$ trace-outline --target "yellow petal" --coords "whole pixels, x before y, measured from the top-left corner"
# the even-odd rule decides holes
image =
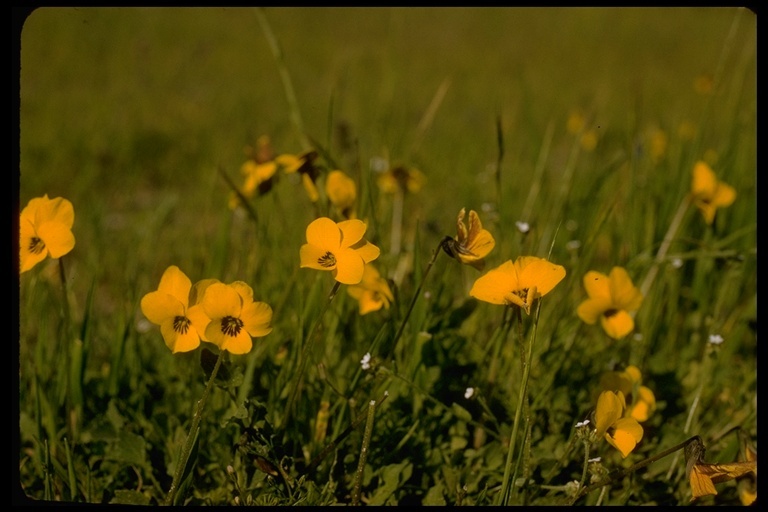
[[[603,391],[598,398],[595,415],[597,436],[602,437],[610,427],[622,416],[624,405],[623,394],[610,391]]]
[[[158,291],[166,293],[176,298],[183,304],[185,309],[188,304],[189,296],[192,284],[189,278],[177,266],[172,265],[165,270],[162,276],[158,287]]]
[[[612,304],[612,299],[610,289],[610,280],[608,276],[596,271],[588,271],[583,278],[583,284],[588,296],[592,299],[600,300],[603,303]]]
[[[339,222],[336,227],[342,232],[340,247],[349,247],[354,245],[361,241],[367,228],[365,223],[358,219],[352,219]]]
[[[514,264],[510,259],[501,265],[493,269],[475,281],[469,293],[473,298],[494,304],[503,305],[507,304],[507,295],[514,291],[518,290],[518,284],[517,273]]]
[[[222,350],[226,350],[233,354],[240,355],[248,353],[252,349],[253,345],[252,339],[246,330],[242,329],[236,336],[228,336],[224,335],[224,340],[220,347]]]
[[[71,229],[74,222],[74,212],[72,204],[69,200],[59,197],[47,201],[47,194],[42,202],[39,203],[35,213],[35,225],[40,225],[47,222],[55,222],[63,225],[64,229]]]
[[[619,339],[629,334],[634,329],[634,322],[631,316],[625,310],[619,310],[609,316],[603,314],[601,317],[601,324],[606,333],[613,339]]]
[[[352,206],[356,199],[356,186],[354,180],[348,176],[343,172],[339,170],[333,170],[328,175],[326,179],[326,194],[333,205],[341,211]]]
[[[311,222],[306,229],[306,237],[309,244],[328,251],[335,252],[341,245],[342,237],[342,233],[336,222],[329,218],[325,217],[321,217]]]
[[[230,316],[236,318],[240,318],[242,303],[242,299],[234,287],[221,283],[212,283],[206,290],[205,295],[201,304],[205,313],[212,321],[212,323],[224,317]],[[208,335],[208,329],[205,334]]]
[[[717,184],[717,180],[715,174],[706,162],[702,161],[698,161],[695,165],[693,171],[692,192],[694,196],[710,199],[714,196]]]
[[[198,347],[200,343],[200,339],[197,330],[191,327],[184,333],[177,332],[174,328],[174,320],[165,321],[161,326],[161,332],[164,340],[169,349],[174,353],[188,352]]]
[[[206,314],[201,304],[197,304],[187,309],[187,317],[190,321],[192,326],[197,332],[199,336],[202,340],[207,342],[210,341],[205,334],[206,329],[211,320]]]
[[[735,200],[736,196],[736,192],[734,188],[727,184],[720,181],[717,185],[712,201],[713,205],[717,207],[725,207],[731,205]]]
[[[246,283],[242,281],[235,281],[229,285],[236,290],[243,300],[243,305],[248,304],[253,302],[253,289]]]
[[[624,309],[630,311],[635,311],[639,308],[643,298],[638,289],[634,286],[630,277],[625,269],[621,267],[613,267],[609,275],[610,287],[610,293],[613,300],[613,305],[618,309]]]
[[[300,268],[310,268],[318,270],[330,271],[335,269],[337,264],[336,257],[331,252],[313,245],[305,244],[300,248]]]
[[[302,182],[310,200],[311,201],[316,203],[319,199],[319,193],[317,187],[312,179],[309,174],[302,173]]]
[[[365,262],[355,250],[349,249],[341,250],[336,254],[336,259],[337,263],[334,272],[334,278],[338,281],[344,284],[357,284],[361,282],[363,275]]]
[[[631,416],[639,422],[645,422],[656,409],[656,403],[654,393],[647,387],[641,385],[637,391],[637,396],[633,398],[633,404],[631,408]]]
[[[244,323],[245,330],[253,337],[260,337],[265,336],[273,330],[270,324],[273,313],[272,308],[267,304],[263,302],[251,302],[244,307],[241,314],[241,318]]]
[[[635,448],[638,442],[642,439],[643,433],[643,429],[634,418],[622,418],[616,422],[614,426],[615,430],[612,436],[606,433],[606,440],[621,452],[623,458],[626,458],[631,451]]]
[[[141,300],[140,305],[142,312],[147,319],[154,324],[161,325],[170,319],[171,320],[177,316],[184,316],[184,306],[179,299],[165,292],[155,291],[144,295]]]
[[[609,309],[611,305],[610,301],[604,298],[599,298],[597,299],[593,298],[591,299],[587,299],[577,306],[577,315],[586,323],[591,325],[597,322],[597,321],[607,309]]]
[[[362,258],[365,263],[369,263],[374,260],[378,258],[380,254],[380,248],[377,246],[369,242],[367,242],[361,245],[353,247],[358,256]]]
[[[525,289],[536,288],[539,296],[543,296],[550,292],[566,275],[565,268],[561,266],[540,258],[529,256],[522,256],[516,261],[516,265],[520,269],[519,280],[519,289]]]
[[[39,237],[45,244],[52,258],[58,258],[70,252],[75,247],[75,239],[73,234],[69,228],[63,223],[56,221],[47,221],[40,224],[37,228],[37,232]]]

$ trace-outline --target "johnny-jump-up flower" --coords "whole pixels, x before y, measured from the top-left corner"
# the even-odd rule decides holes
[[[274,159],[283,169],[286,174],[299,173],[306,191],[309,197],[312,202],[317,202],[319,198],[319,193],[315,184],[320,174],[320,169],[314,164],[319,154],[314,150],[309,150],[298,155],[286,154],[280,155]]]
[[[530,256],[521,256],[514,262],[509,260],[476,280],[470,292],[470,296],[489,303],[503,305],[515,305],[521,307],[528,315],[534,300],[543,296],[550,292],[566,275],[565,268],[541,258]]]
[[[588,271],[583,278],[583,285],[589,297],[578,306],[577,311],[578,316],[585,322],[591,325],[596,323],[599,319],[604,330],[611,338],[619,339],[630,333],[634,327],[634,321],[630,313],[639,309],[643,299],[642,294],[633,284],[626,270],[621,267],[613,267],[608,276],[596,271]]]
[[[371,264],[366,264],[364,268],[363,277],[359,284],[354,285],[350,285],[347,289],[348,294],[357,300],[359,304],[359,314],[364,315],[371,312],[379,310],[383,307],[388,310],[390,304],[394,299],[392,292],[386,279],[382,278],[376,268]]]
[[[300,248],[300,267],[327,271],[331,271],[335,280],[344,284],[359,284],[363,278],[365,264],[375,260],[380,255],[380,249],[363,238],[366,230],[366,224],[356,219],[347,220],[337,223],[326,217],[321,217],[311,222],[306,230],[307,243]]]
[[[356,200],[356,186],[354,180],[340,170],[333,170],[328,174],[325,185],[327,197],[331,203],[342,216],[347,219],[354,218],[355,213],[353,208]]]
[[[268,136],[264,135],[257,139],[257,147],[254,149],[249,148],[251,154],[249,159],[243,163],[240,170],[244,180],[243,186],[240,189],[242,196],[251,199],[258,190],[259,195],[265,194],[271,190],[278,166],[277,162],[274,161],[274,151],[271,144],[271,140]],[[237,194],[231,193],[229,205],[231,209],[238,206],[240,199]]]
[[[464,221],[466,211],[463,207],[459,213],[457,219],[457,236],[453,239],[446,237],[445,241],[442,245],[445,252],[462,263],[470,265],[479,270],[483,270],[485,263],[484,257],[495,247],[495,240],[489,231],[483,228],[478,215],[474,210],[470,210],[469,215],[469,223],[468,228]]]
[[[230,284],[215,282],[206,287],[203,294],[201,305],[203,311],[210,320],[205,329],[205,337],[221,349],[236,354],[246,354],[253,348],[252,337],[264,337],[272,331],[270,324],[273,312],[271,307],[267,303],[254,301],[252,288],[244,282],[237,281]]]
[[[169,349],[174,353],[192,351],[200,345],[200,334],[209,320],[200,307],[193,299],[191,308],[189,299],[192,285],[190,280],[176,265],[167,268],[162,276],[157,290],[144,295],[140,304],[142,312],[149,321],[160,326],[162,336]]]
[[[74,220],[74,212],[72,204],[69,200],[60,197],[49,199],[47,194],[42,197],[31,199],[20,213],[19,231],[20,239],[20,273],[26,272],[43,260],[49,255],[53,258],[59,258],[70,252],[75,247],[75,239],[71,230]]]
[[[612,371],[604,373],[601,377],[600,382],[600,389],[617,392],[621,390],[627,402],[626,412],[625,415],[633,417],[639,422],[645,422],[656,409],[656,403],[655,396],[652,390],[646,386],[642,386],[642,375],[640,369],[633,365],[629,365],[622,371]]]
[[[595,416],[596,426],[596,435],[597,439],[605,437],[606,441],[621,452],[623,458],[626,458],[641,440],[643,436],[643,430],[636,419],[624,415],[626,405],[623,392],[603,391],[598,398]]]
[[[729,206],[735,201],[736,196],[736,192],[734,188],[727,184],[718,180],[715,174],[706,162],[700,161],[694,165],[691,191],[691,195],[694,203],[702,214],[707,224],[712,224],[714,220],[717,209]]]

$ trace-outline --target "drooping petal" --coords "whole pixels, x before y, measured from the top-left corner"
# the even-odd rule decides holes
[[[265,336],[273,330],[270,324],[273,313],[272,308],[267,304],[263,302],[251,302],[242,309],[241,318],[244,324],[244,328],[252,337],[260,337]]]
[[[159,291],[155,291],[144,295],[141,300],[140,305],[142,312],[147,319],[154,324],[161,325],[165,322],[178,316],[184,316],[185,312],[184,306],[179,299],[165,292]]]
[[[177,266],[172,265],[165,270],[162,276],[158,287],[158,291],[166,293],[176,298],[186,307],[189,303],[189,296],[192,285],[191,280]]]
[[[361,241],[365,233],[367,227],[365,223],[358,219],[349,219],[351,220],[340,221],[337,225],[342,234],[341,243],[341,247],[347,248],[352,246]]]
[[[241,312],[242,300],[236,289],[228,285],[221,283],[213,283],[206,289],[204,298],[201,304],[205,313],[212,321],[211,323],[216,323],[216,321],[228,316],[239,318]],[[208,328],[205,333],[208,337]]]
[[[613,339],[619,339],[629,334],[634,329],[634,321],[628,312],[624,310],[617,310],[609,315],[603,314],[601,317],[601,324],[606,333]]]
[[[325,217],[321,217],[311,222],[306,229],[306,236],[308,244],[333,252],[340,248],[342,240],[342,233],[338,225],[332,219]]]
[[[510,259],[498,267],[490,271],[476,280],[473,285],[469,293],[473,298],[494,304],[503,305],[507,304],[507,297],[510,293],[519,289],[518,286],[517,273],[514,264]]]
[[[363,260],[360,256],[357,251],[350,249],[342,249],[336,255],[337,264],[334,273],[334,278],[338,281],[344,284],[358,284],[362,280],[365,264]]]
[[[312,268],[312,269],[329,271],[335,269],[337,264],[336,257],[333,253],[317,246],[308,244],[304,244],[300,249],[300,268]]]
[[[635,418],[620,418],[614,425],[615,429],[612,436],[607,433],[605,437],[607,441],[621,452],[623,458],[626,458],[629,454],[636,446],[643,436],[643,430]]]
[[[529,289],[535,287],[539,296],[543,296],[550,292],[566,275],[565,268],[561,266],[540,258],[529,256],[524,256],[517,259],[520,270],[520,281],[519,285],[521,289]]]
[[[623,394],[610,391],[603,391],[598,398],[595,415],[597,436],[602,437],[612,425],[622,416],[624,405]]]

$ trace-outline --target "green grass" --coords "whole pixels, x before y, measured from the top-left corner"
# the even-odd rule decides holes
[[[19,276],[19,494],[37,501],[163,504],[206,379],[201,349],[171,355],[157,327],[147,323],[138,305],[169,265],[177,265],[193,280],[245,281],[274,310],[273,329],[246,356],[227,356],[204,409],[198,437],[177,500],[187,504],[378,504],[494,505],[499,498],[523,375],[518,348],[535,334],[527,392],[531,422],[519,424],[514,456],[525,455],[530,485],[513,487],[511,504],[571,504],[564,485],[582,478],[584,453],[573,426],[593,412],[601,374],[634,363],[659,402],[636,449],[625,459],[602,439],[590,451],[612,475],[699,434],[709,463],[738,459],[737,426],[756,443],[756,17],[750,11],[726,8],[625,9],[503,8],[266,8],[263,13],[283,53],[277,62],[253,9],[41,8],[30,14],[21,33],[19,206],[45,194],[74,203],[76,247],[61,259],[68,282],[63,293],[57,261],[50,258]],[[316,211],[297,182],[283,175],[269,194],[251,200],[257,221],[228,208],[229,188],[218,169],[238,181],[245,148],[267,133],[280,154],[305,150],[292,120],[299,113],[306,131],[358,185],[358,211],[369,226],[365,236],[383,250],[375,265],[393,281],[393,306],[361,317],[343,284],[309,340],[333,283],[329,274],[299,268],[299,249]],[[467,291],[484,272],[521,255],[545,257],[567,269],[566,278],[540,302],[541,311],[516,323],[513,309],[474,300]],[[636,317],[635,334],[616,341],[579,319],[575,309],[586,296],[581,280],[586,271],[625,267],[638,287],[660,265]],[[687,505],[691,496],[682,449],[578,498],[576,504]],[[454,236],[460,208],[475,209],[497,242],[482,273],[441,253],[428,265],[443,236]],[[703,158],[739,195],[708,227],[694,207],[686,209],[675,232],[667,233],[690,187],[693,164]],[[402,250],[391,255],[392,198],[378,190],[373,164],[381,158],[421,169],[428,179],[420,193],[405,196]],[[598,137],[592,151],[565,128],[573,110],[582,109]],[[314,347],[290,421],[282,424],[304,345]],[[694,504],[739,505],[738,482],[728,481]],[[660,161],[652,159],[650,133],[662,129],[669,141]],[[299,109],[290,110],[279,66],[289,72]],[[693,81],[705,74],[714,79],[711,94],[697,93]],[[359,361],[369,351],[375,368],[363,372]],[[315,432],[326,403],[328,430]],[[678,133],[684,121],[697,128],[690,138]],[[673,238],[663,258],[655,262],[666,235]],[[714,350],[707,340],[712,333],[725,338]],[[528,221],[531,231],[522,235],[514,222]],[[347,146],[337,137],[342,125],[350,136]],[[367,417],[370,400],[377,401],[372,421]],[[402,336],[394,347],[395,334],[407,318]]]

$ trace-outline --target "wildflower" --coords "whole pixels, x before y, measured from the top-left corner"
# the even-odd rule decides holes
[[[347,288],[348,294],[359,301],[359,314],[364,315],[371,312],[379,310],[383,307],[388,310],[390,304],[394,299],[392,292],[386,279],[382,278],[377,270],[373,265],[368,263],[364,267],[362,279],[359,284],[351,285]]]
[[[586,420],[578,422],[575,424],[575,428],[581,428],[587,426],[590,422],[587,418]]]
[[[332,272],[334,279],[343,284],[359,284],[363,278],[365,264],[375,260],[380,255],[380,249],[363,238],[366,228],[365,222],[355,219],[347,220],[337,223],[326,217],[321,217],[311,222],[306,230],[307,243],[302,246],[300,250],[301,268],[305,267]]]
[[[724,339],[720,334],[713,334],[708,337],[708,342],[713,345],[719,345],[723,343]]]
[[[520,233],[525,234],[527,234],[530,230],[530,224],[527,222],[521,221],[517,221],[516,220],[515,225]]]
[[[142,312],[149,321],[160,326],[162,336],[166,344],[173,353],[186,352],[193,350],[199,346],[201,338],[200,334],[209,320],[198,304],[190,307],[190,294],[192,287],[190,279],[176,266],[172,265],[167,268],[161,278],[157,291],[151,292],[143,296],[140,305]]]
[[[585,322],[591,325],[600,319],[602,327],[609,336],[615,339],[619,339],[630,333],[634,327],[634,321],[630,313],[640,307],[643,297],[639,290],[635,287],[625,269],[621,267],[614,267],[608,276],[596,271],[588,271],[582,280],[589,298],[582,302],[577,309],[578,316]]]
[[[445,252],[462,263],[470,265],[479,270],[482,270],[485,264],[484,257],[492,250],[495,245],[495,241],[490,232],[484,229],[478,215],[474,210],[470,210],[469,215],[469,227],[464,224],[465,208],[461,208],[457,218],[457,236],[453,239],[446,237],[445,241],[442,245]]]
[[[328,175],[326,179],[326,194],[331,203],[343,217],[348,219],[354,218],[355,214],[353,207],[356,200],[356,186],[354,180],[340,170],[333,170]]]
[[[377,182],[382,191],[389,194],[393,194],[399,190],[402,192],[416,193],[422,188],[426,181],[426,177],[420,170],[413,168],[408,168],[401,165],[391,168],[379,176]]]
[[[464,398],[466,399],[470,399],[475,394],[475,390],[473,387],[469,387],[465,389]]]
[[[257,140],[257,149],[248,148],[252,156],[242,165],[240,170],[244,180],[244,184],[240,190],[241,194],[247,198],[251,198],[258,191],[259,195],[263,195],[271,190],[277,169],[278,165],[274,160],[274,152],[271,145],[271,141],[268,136],[264,135]],[[231,209],[239,205],[240,199],[237,194],[231,193],[229,205]]]
[[[319,198],[319,193],[315,184],[320,173],[320,169],[314,164],[318,156],[317,151],[309,150],[298,155],[286,154],[280,155],[274,159],[283,169],[286,174],[300,173],[306,192],[312,202],[317,202]]]
[[[596,436],[600,438],[604,437],[607,442],[620,451],[624,459],[633,450],[643,437],[643,429],[635,418],[623,416],[626,404],[623,392],[603,391],[598,398],[595,416],[596,422]]]
[[[74,212],[72,204],[69,200],[60,197],[49,199],[47,194],[42,197],[31,199],[20,213],[19,231],[20,239],[20,273],[26,272],[43,260],[49,255],[53,258],[59,258],[70,252],[74,248],[75,239],[71,230],[74,220]]]
[[[734,188],[725,183],[718,181],[714,173],[708,164],[703,161],[699,161],[694,165],[691,192],[694,203],[701,212],[707,224],[713,224],[717,208],[726,207],[732,204],[736,197],[736,192]]]
[[[756,453],[753,458],[747,454],[747,460],[738,462],[713,464],[704,462],[705,449],[701,437],[697,436],[685,446],[686,471],[692,491],[691,501],[703,496],[718,494],[714,484],[729,481],[750,474],[756,475],[757,468]],[[742,493],[740,497],[743,503],[747,504],[751,503],[752,493]],[[754,496],[756,500],[756,489]]]
[[[478,299],[494,304],[520,306],[528,315],[533,301],[549,293],[566,275],[565,268],[541,258],[530,256],[521,256],[513,263],[511,259],[477,279],[470,291],[470,295]]]
[[[207,286],[202,297],[201,308],[210,320],[205,328],[205,337],[222,350],[226,350],[234,354],[246,354],[252,349],[252,337],[264,337],[272,331],[270,324],[272,317],[272,308],[264,302],[255,302],[253,298],[253,289],[241,280],[230,284],[215,282]]]
[[[600,389],[617,392],[621,391],[625,398],[627,403],[625,415],[632,417],[639,422],[645,422],[656,409],[656,403],[655,396],[651,389],[642,385],[642,378],[641,371],[635,365],[629,365],[622,371],[614,371],[605,373],[601,376],[600,383]]]

